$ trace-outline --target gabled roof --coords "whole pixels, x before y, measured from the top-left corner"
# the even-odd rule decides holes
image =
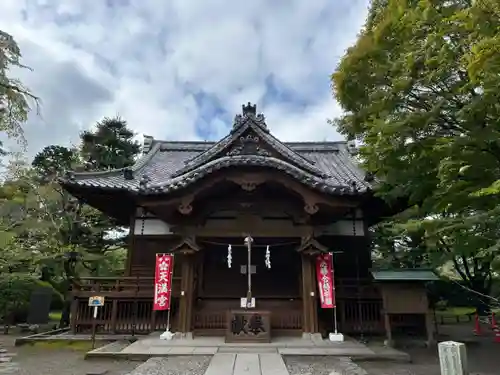
[[[281,142],[271,135],[264,120],[264,116],[256,113],[255,106],[243,106],[243,114],[236,116],[231,132],[219,142],[182,142],[154,140],[150,137],[145,137],[148,145],[147,153],[139,159],[135,165],[125,170],[116,170],[100,172],[70,173],[60,182],[66,186],[128,191],[137,194],[154,194],[169,193],[183,188],[216,171],[233,166],[238,167],[254,166],[270,168],[289,175],[306,185],[326,193],[335,194],[358,194],[371,190],[371,185],[365,179],[365,174],[351,156],[346,142]]]
[[[235,117],[233,128],[230,134],[206,150],[187,162],[185,167],[176,172],[174,176],[179,176],[201,166],[225,151],[227,156],[234,156],[242,154],[241,146],[234,147],[236,143],[240,143],[251,142],[257,138],[257,142],[261,141],[279,154],[283,159],[296,166],[316,176],[323,177],[328,177],[328,175],[314,165],[314,163],[296,152],[284,143],[283,143],[270,134],[262,114],[257,114],[253,111],[255,107],[249,104],[243,107],[244,110],[243,115],[239,114]],[[271,156],[267,150],[261,148],[257,151],[257,155],[264,156]],[[246,108],[251,107],[251,109]]]

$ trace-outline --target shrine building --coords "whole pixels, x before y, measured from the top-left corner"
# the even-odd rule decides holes
[[[374,182],[357,164],[354,157],[355,150],[346,142],[282,142],[271,134],[264,117],[249,102],[236,117],[229,134],[217,142],[162,141],[145,136],[143,154],[131,168],[99,172],[69,173],[60,184],[75,197],[118,220],[121,225],[130,227],[128,256],[123,276],[114,278],[97,277],[77,279],[73,291],[71,326],[73,332],[88,332],[93,323],[92,308],[88,306],[88,297],[95,295],[105,296],[105,304],[97,316],[99,332],[129,334],[164,330],[169,319],[173,331],[193,335],[224,335],[228,332],[230,311],[240,308],[241,298],[247,295],[249,269],[256,310],[268,315],[271,335],[298,335],[318,333],[325,335],[333,329],[332,309],[321,309],[315,263],[318,254],[333,252],[335,291],[339,332],[350,335],[391,334],[399,329],[429,330],[431,326],[425,295],[411,285],[415,280],[425,281],[429,278],[394,272],[390,275],[372,272],[369,227],[394,212],[373,194]],[[174,254],[174,266],[171,309],[167,311],[153,311],[153,284],[156,253]],[[246,237],[252,238],[249,268],[247,245],[243,242]],[[391,287],[384,291],[380,280],[391,283]],[[405,290],[394,287],[394,283],[405,285]]]

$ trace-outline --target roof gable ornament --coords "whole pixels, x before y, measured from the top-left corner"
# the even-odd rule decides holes
[[[227,156],[246,155],[257,155],[269,157],[271,153],[265,149],[261,147],[260,143],[261,143],[259,136],[253,136],[252,134],[248,134],[248,135],[240,137],[237,144],[232,147],[227,153]]]
[[[248,122],[246,121],[251,121],[260,127],[263,131],[269,132],[269,131],[265,122],[265,116],[261,113],[257,114],[257,107],[255,104],[253,105],[249,102],[245,105],[244,103],[242,106],[242,114],[237,114],[234,119],[233,128],[231,132],[232,133],[238,130],[242,126]]]
[[[279,160],[283,168],[297,168],[316,177],[310,178],[328,178],[329,175],[314,165],[314,163],[271,135],[267,127],[263,114],[257,114],[256,106],[249,103],[242,106],[242,114],[238,114],[235,118],[234,126],[229,135],[224,138],[205,151],[186,162],[184,167],[175,172],[171,177],[177,177],[203,167],[204,164],[218,161],[226,166],[228,162],[227,157],[238,157],[239,159],[232,159],[231,163],[238,164],[268,166]]]

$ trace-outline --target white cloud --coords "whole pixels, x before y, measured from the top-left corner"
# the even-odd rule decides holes
[[[20,77],[42,100],[42,119],[32,115],[26,129],[31,154],[48,144],[76,142],[79,130],[90,126],[102,117],[120,114],[136,132],[149,134],[160,139],[197,139],[222,137],[231,125],[230,121],[243,102],[258,102],[274,135],[287,140],[311,140],[338,139],[339,135],[325,121],[340,112],[329,91],[329,76],[347,47],[353,43],[366,16],[368,0],[278,0],[274,1],[212,0],[115,0],[90,2],[86,0],[3,0],[0,13],[0,27],[14,36],[22,49],[25,63],[35,70],[19,72]],[[275,92],[268,85],[271,75]],[[200,103],[200,97],[209,99]]]

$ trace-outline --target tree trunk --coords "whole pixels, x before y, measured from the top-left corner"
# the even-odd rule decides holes
[[[71,300],[68,300],[68,295],[67,297],[66,295],[61,314],[61,318],[59,324],[59,328],[65,328],[69,326],[70,324]]]
[[[486,280],[480,279],[470,280],[470,289],[475,292],[471,292],[473,304],[476,310],[479,315],[489,315],[491,312],[491,299],[489,298],[491,290],[491,286]]]
[[[65,288],[63,308],[61,314],[61,318],[59,323],[59,327],[61,328],[65,328],[69,326],[70,324],[71,301],[71,289],[71,282],[70,280],[66,280],[66,284]]]

